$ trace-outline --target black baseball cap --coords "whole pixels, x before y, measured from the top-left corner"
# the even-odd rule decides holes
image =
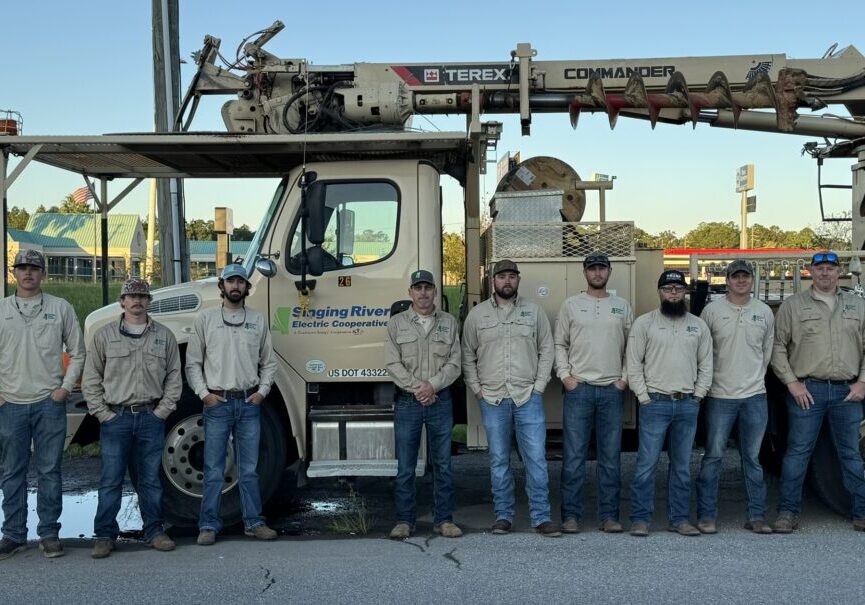
[[[494,276],[502,272],[511,271],[519,275],[518,265],[513,261],[508,259],[504,259],[495,263],[493,270],[493,274]]]
[[[684,274],[677,270],[667,270],[662,273],[658,280],[658,289],[665,285],[674,284],[682,285],[687,287],[687,283]]]
[[[584,269],[597,265],[601,265],[609,268],[611,265],[608,256],[602,253],[598,252],[593,252],[586,257],[583,263]]]
[[[420,283],[427,283],[434,286],[435,282],[432,273],[426,270],[417,270],[411,274],[410,287]]]

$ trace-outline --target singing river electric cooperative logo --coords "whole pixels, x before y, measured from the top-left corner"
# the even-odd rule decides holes
[[[272,331],[284,334],[291,332],[300,334],[307,333],[342,333],[349,332],[357,334],[367,328],[381,328],[386,327],[390,311],[390,307],[375,307],[364,305],[353,305],[344,307],[307,308],[305,312],[300,306],[290,307],[278,307],[274,313],[271,326]]]

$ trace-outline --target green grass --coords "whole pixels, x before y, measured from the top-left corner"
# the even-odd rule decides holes
[[[452,435],[452,440],[454,443],[467,444],[467,424],[457,424],[453,426]]]
[[[446,285],[442,287],[442,296],[447,299],[449,313],[458,319],[460,300],[460,293],[461,285],[454,285],[452,286]]]
[[[85,282],[81,281],[71,282],[46,282],[42,284],[43,291],[65,299],[73,305],[83,330],[84,319],[93,311],[103,306],[102,299],[102,286],[100,282]],[[123,282],[110,282],[109,287],[108,303],[112,303],[117,301]]]
[[[370,516],[364,498],[358,495],[354,489],[351,489],[349,497],[350,506],[351,510],[335,518],[329,525],[331,531],[338,534],[349,535],[364,535],[368,534],[374,524],[374,518]]]

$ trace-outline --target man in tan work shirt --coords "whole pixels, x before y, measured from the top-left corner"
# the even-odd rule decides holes
[[[668,530],[687,536],[699,536],[700,532],[689,522],[691,481],[689,463],[696,430],[700,403],[711,385],[713,363],[711,335],[708,328],[702,320],[688,312],[685,297],[687,286],[684,275],[678,270],[663,271],[658,281],[660,308],[638,317],[630,330],[627,351],[627,365],[629,384],[639,402],[639,446],[634,479],[631,484],[631,536],[647,537],[654,508],[654,489],[656,468],[668,431],[669,441]]]
[[[246,306],[244,301],[249,294],[250,283],[245,268],[238,264],[228,264],[217,281],[223,304],[203,310],[195,319],[186,354],[186,374],[190,388],[202,399],[205,437],[204,452],[204,482],[197,543],[203,546],[214,545],[216,534],[221,530],[220,503],[225,481],[225,463],[229,436],[233,434],[242,516],[246,535],[262,540],[274,540],[277,533],[267,526],[261,513],[262,505],[258,476],[256,471],[259,453],[261,414],[260,406],[271,389],[276,368],[269,327],[262,314]]]
[[[0,462],[0,485],[3,491],[3,537],[0,541],[0,561],[26,548],[27,534],[27,474],[32,454],[38,479],[37,496],[38,534],[43,555],[50,558],[62,556],[64,552],[59,538],[62,492],[61,464],[67,428],[65,403],[83,369],[85,352],[80,327],[72,305],[65,300],[43,292],[40,285],[46,274],[44,256],[36,250],[24,249],[14,257],[13,272],[16,282],[15,293],[0,300]],[[71,362],[64,372],[62,357],[64,345]]]
[[[745,528],[759,534],[771,534],[772,530],[765,520],[766,488],[759,456],[768,419],[765,374],[772,352],[774,318],[771,308],[752,296],[753,274],[750,263],[742,259],[731,262],[726,269],[727,292],[724,297],[707,305],[701,315],[711,331],[713,346],[713,380],[705,403],[706,445],[697,484],[698,506],[698,529],[705,534],[716,534],[718,490],[723,455],[733,426],[737,424],[737,434],[747,498],[747,520]]]
[[[500,260],[494,265],[492,278],[493,296],[473,308],[465,319],[462,347],[464,380],[479,402],[487,437],[491,464],[491,479],[496,519],[491,533],[506,534],[511,531],[514,514],[514,481],[510,466],[511,443],[514,432],[525,465],[527,494],[532,527],[543,536],[556,537],[561,535],[560,526],[551,521],[545,444],[546,432],[543,393],[550,378],[554,357],[554,346],[549,321],[544,311],[536,304],[517,295],[520,278],[517,264],[510,260]]]
[[[606,287],[612,271],[609,258],[603,253],[593,253],[584,258],[583,271],[586,281],[586,291],[564,301],[557,317],[554,334],[557,373],[563,385],[563,453],[561,477],[561,500],[562,528],[565,533],[579,532],[583,508],[583,488],[586,478],[586,462],[591,434],[594,427],[597,447],[597,470],[598,514],[601,531],[618,534],[624,530],[619,522],[621,471],[620,457],[626,372],[623,362],[628,331],[633,321],[633,313],[629,303],[624,299],[608,292]]]
[[[388,322],[388,334],[385,344],[385,364],[398,390],[394,410],[394,436],[398,467],[394,490],[398,521],[389,535],[394,539],[408,538],[414,532],[416,517],[415,472],[422,431],[425,425],[434,481],[434,532],[445,537],[456,538],[463,533],[453,521],[454,493],[451,463],[451,435],[453,427],[452,401],[449,387],[460,374],[460,346],[456,320],[449,314],[438,310],[435,305],[437,293],[432,274],[424,269],[411,273],[409,292],[413,304],[409,309],[390,318]]]
[[[143,522],[143,541],[160,552],[174,550],[175,544],[164,531],[162,508],[162,488],[159,473],[164,442],[164,420],[174,411],[182,389],[181,365],[177,342],[171,331],[148,316],[151,297],[148,283],[141,279],[130,279],[122,287],[119,301],[123,312],[118,320],[105,325],[95,333],[89,349],[82,379],[82,393],[87,402],[89,412],[99,420],[102,467],[94,529],[96,539],[91,556],[97,559],[106,558],[115,547],[119,529],[116,518],[121,506],[122,488],[127,467],[132,461],[139,506]]]
[[[777,533],[789,533],[797,529],[802,497],[802,487],[809,462],[825,416],[829,418],[831,434],[841,466],[843,483],[852,498],[853,528],[860,531],[865,530],[865,469],[859,447],[860,426],[863,416],[862,402],[865,395],[865,358],[862,353],[865,340],[865,300],[837,287],[841,271],[838,256],[835,252],[819,252],[812,257],[810,270],[813,282],[810,288],[785,300],[777,312],[772,362],[774,373],[787,387],[788,432],[787,447],[783,460],[778,515],[773,530]]]

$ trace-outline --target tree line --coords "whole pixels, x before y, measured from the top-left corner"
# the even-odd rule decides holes
[[[827,222],[815,228],[808,227],[798,230],[785,230],[775,225],[767,227],[758,223],[748,228],[748,247],[754,249],[777,248],[849,250],[851,245],[851,222]],[[739,248],[740,236],[740,228],[735,222],[701,222],[693,229],[681,236],[670,230],[665,230],[657,234],[652,234],[640,228],[634,228],[637,247],[658,248],[702,248],[735,249]]]

